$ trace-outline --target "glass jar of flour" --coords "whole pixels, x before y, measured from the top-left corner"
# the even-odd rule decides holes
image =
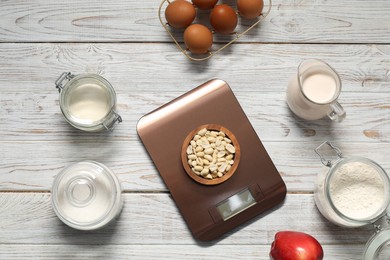
[[[370,239],[366,245],[366,249],[363,255],[363,259],[367,260],[380,259],[389,259],[387,258],[381,258],[385,255],[390,258],[390,254],[384,246],[390,244],[390,229],[381,230],[375,222],[386,216],[386,211],[390,202],[390,181],[388,176],[383,168],[375,162],[367,158],[355,156],[347,157],[343,157],[340,150],[327,141],[315,149],[325,167],[322,172],[318,175],[314,193],[315,202],[321,214],[331,222],[337,225],[350,228],[363,226],[371,224],[377,229],[377,233]],[[324,145],[328,145],[337,156],[334,160],[326,159],[320,151]]]
[[[56,80],[55,84],[60,93],[60,108],[66,120],[74,127],[87,132],[98,132],[108,130],[112,130],[116,122],[122,122],[122,118],[115,112],[116,104],[116,94],[111,84],[104,78],[96,74],[84,74],[74,75],[69,72],[65,72]]]
[[[366,158],[360,157],[342,157],[340,150],[329,142],[325,142],[318,147],[316,151],[321,157],[322,163],[327,167],[318,175],[316,187],[314,192],[316,204],[321,213],[330,221],[340,226],[349,227],[357,227],[369,224],[374,222],[384,215],[390,201],[390,181],[385,171],[375,162]],[[318,150],[325,144],[329,145],[337,153],[337,159],[333,161],[325,159]]]

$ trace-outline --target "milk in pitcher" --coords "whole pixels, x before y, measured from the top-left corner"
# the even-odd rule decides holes
[[[341,88],[341,82],[336,72],[326,64],[326,65],[317,60],[310,61],[303,61],[298,68],[298,74],[292,77],[288,85],[287,94],[287,102],[291,110],[298,116],[307,120],[315,120],[320,119],[326,116],[330,116],[336,104],[339,105],[336,100],[340,94]],[[343,109],[340,117],[345,113]],[[338,117],[338,112],[334,112]]]

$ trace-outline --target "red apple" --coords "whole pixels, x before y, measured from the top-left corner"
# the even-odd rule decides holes
[[[322,260],[324,255],[322,247],[318,241],[312,236],[302,232],[286,231],[282,231],[277,233],[276,233],[274,241],[271,246],[270,257],[274,260]]]

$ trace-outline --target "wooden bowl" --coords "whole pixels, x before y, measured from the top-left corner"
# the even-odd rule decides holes
[[[214,124],[206,124],[198,127],[193,130],[188,134],[183,143],[181,152],[181,156],[182,164],[187,174],[195,181],[202,184],[207,185],[214,185],[219,184],[229,179],[235,172],[238,166],[240,159],[241,152],[239,144],[237,139],[231,131],[224,127],[220,125]],[[235,148],[234,162],[229,171],[221,177],[211,179],[207,179],[194,173],[188,163],[187,153],[186,152],[191,140],[193,139],[197,132],[204,128],[210,130],[221,131],[225,133],[228,138],[232,141],[232,144]]]

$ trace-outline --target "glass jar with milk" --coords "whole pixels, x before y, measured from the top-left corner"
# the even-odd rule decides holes
[[[316,205],[323,216],[333,223],[340,226],[350,228],[359,227],[371,224],[377,229],[377,233],[367,242],[363,257],[364,260],[382,259],[390,259],[383,256],[390,257],[390,250],[385,247],[390,241],[390,227],[382,230],[375,223],[384,217],[389,218],[385,213],[390,203],[390,181],[388,176],[383,168],[375,162],[367,158],[355,156],[347,157],[343,157],[340,150],[327,141],[318,146],[315,150],[320,157],[324,167],[323,171],[318,175],[314,191],[314,197]],[[336,160],[326,159],[323,154],[323,149],[330,148],[336,155]]]
[[[84,161],[72,164],[63,169],[56,177],[53,183],[51,197],[52,205],[56,214],[64,223],[73,228],[81,230],[94,230],[105,226],[113,221],[120,213],[123,207],[122,190],[119,180],[116,176],[109,168],[102,164],[94,161]]]
[[[307,120],[316,120],[327,116],[331,119],[339,122],[343,120],[346,114],[342,106],[336,101],[341,91],[341,81],[339,76],[335,70],[329,65],[321,60],[312,59],[302,61],[298,67],[297,73],[289,82],[287,90],[287,103],[291,110],[298,116]]]
[[[74,127],[87,132],[98,132],[108,130],[112,130],[116,122],[122,122],[122,118],[115,112],[116,104],[116,94],[111,84],[104,78],[96,74],[84,74],[74,75],[69,72],[65,72],[56,80],[55,84],[60,93],[60,108],[66,120]]]

